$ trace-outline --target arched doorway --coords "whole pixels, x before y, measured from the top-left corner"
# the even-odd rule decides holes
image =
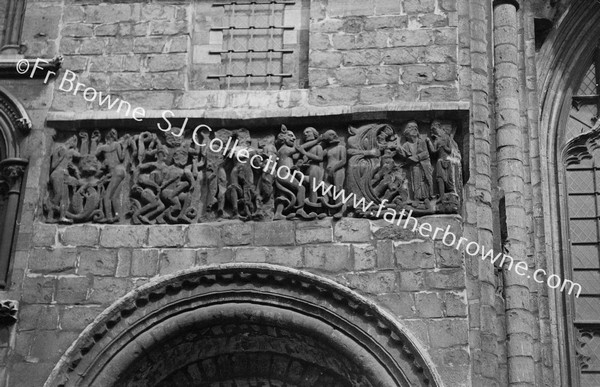
[[[269,265],[232,264],[191,270],[178,275],[164,278],[135,290],[109,308],[86,329],[58,363],[45,386],[239,386],[443,386],[426,355],[419,347],[416,340],[386,312],[359,295],[332,281],[306,272]]]

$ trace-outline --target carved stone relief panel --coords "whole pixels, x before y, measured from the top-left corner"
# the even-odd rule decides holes
[[[314,219],[330,216],[382,217],[387,210],[412,211],[413,215],[459,212],[462,190],[461,157],[456,122],[435,120],[428,122],[362,122],[354,125],[308,126],[281,126],[269,129],[221,128],[199,126],[197,130],[144,131],[136,133],[128,130],[84,131],[57,140],[52,151],[47,191],[43,206],[47,222],[74,223],[87,222],[149,224],[183,224],[236,218],[246,220]]]

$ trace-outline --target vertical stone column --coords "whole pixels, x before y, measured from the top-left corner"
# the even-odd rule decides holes
[[[516,264],[521,261],[526,261],[526,242],[527,234],[525,224],[526,211],[524,201],[523,133],[520,125],[518,49],[517,44],[517,13],[519,6],[518,0],[493,0],[494,64],[494,88],[496,100],[495,109],[496,139],[498,171],[498,184],[505,196],[505,203],[507,236],[504,245],[507,254],[514,258]],[[508,378],[509,386],[535,386],[535,368],[533,356],[532,315],[530,309],[529,277],[516,274],[514,270],[505,270],[505,290]]]
[[[2,221],[0,232],[0,288],[6,288],[8,281],[8,274],[15,236],[16,223],[19,212],[18,210],[19,206],[22,182],[28,161],[23,159],[12,158],[3,160],[0,164],[0,181],[3,185],[5,197],[5,207],[4,218]]]

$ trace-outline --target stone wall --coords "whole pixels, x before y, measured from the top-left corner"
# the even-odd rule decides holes
[[[458,101],[461,88],[469,89],[465,78],[459,82],[458,47],[458,14],[455,0],[374,1],[362,3],[360,7],[348,7],[346,1],[310,1],[308,84],[308,98],[292,90],[293,98],[282,92],[268,93],[264,95],[279,95],[271,107],[325,106],[338,105],[368,105],[397,102],[441,102]],[[193,91],[204,88],[197,83],[202,71],[214,71],[210,63],[198,63],[196,56],[213,46],[199,46],[209,33],[199,30],[194,10],[185,2],[164,5],[153,3],[100,4],[69,1],[64,7],[58,42],[58,51],[65,56],[64,68],[77,72],[80,82],[148,109],[192,109],[232,107],[227,93],[211,91]],[[56,90],[52,105],[54,111],[102,110],[97,103],[87,103],[82,97]],[[246,108],[258,102],[246,99]],[[217,23],[211,19],[202,22]],[[281,99],[288,103],[282,106]]]
[[[150,280],[192,267],[233,262],[260,262],[303,269],[335,280],[372,299],[393,314],[413,333],[435,362],[434,367],[448,386],[504,385],[506,377],[503,300],[496,292],[495,268],[475,257],[464,257],[460,252],[383,222],[360,219],[255,223],[223,222],[181,226],[85,225],[61,226],[44,224],[42,207],[54,139],[64,135],[63,130],[107,128],[117,117],[84,100],[81,94],[71,95],[58,89],[58,78],[45,86],[40,80],[7,81],[4,85],[22,101],[33,121],[33,131],[22,145],[22,152],[30,161],[10,288],[0,294],[21,303],[9,373],[12,386],[40,386],[82,329],[119,297]],[[62,1],[29,1],[22,42],[28,46],[27,57],[65,55],[64,68],[75,72],[83,83],[149,110],[174,110],[179,117],[193,116],[198,120],[253,119],[260,123],[277,116],[280,120],[360,112],[379,120],[383,111],[401,111],[407,117],[415,112],[464,110],[470,117],[470,129],[465,132],[466,164],[470,177],[465,184],[461,217],[449,216],[424,217],[420,220],[444,228],[450,223],[455,233],[499,250],[494,227],[493,125],[490,118],[490,5],[479,0],[438,0],[310,1],[308,88],[271,91],[200,90],[193,78],[194,11],[188,1],[158,2]],[[550,373],[548,319],[544,317],[539,338],[546,374]],[[547,297],[540,293],[540,310],[546,313]],[[143,129],[155,128],[155,122],[145,121]]]
[[[23,283],[19,299],[21,308],[11,381],[20,386],[40,386],[66,349],[88,324],[103,310],[131,290],[153,279],[194,267],[235,262],[266,263],[302,269],[330,278],[376,301],[400,320],[420,340],[417,344],[429,352],[442,379],[450,386],[469,386],[470,358],[468,343],[468,326],[463,253],[442,243],[440,234],[437,240],[424,239],[420,234],[411,231],[412,223],[405,229],[382,220],[346,219],[334,222],[330,219],[315,221],[244,223],[235,221],[181,226],[101,225],[60,226],[38,223],[34,226],[33,246],[21,256],[13,280]],[[420,218],[419,222],[429,222],[433,227],[448,228],[458,236],[462,235],[460,217],[440,215]]]

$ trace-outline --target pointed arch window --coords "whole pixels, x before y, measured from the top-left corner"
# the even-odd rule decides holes
[[[575,345],[577,376],[580,387],[600,386],[600,121],[598,117],[600,110],[600,50],[596,49],[593,62],[586,72],[572,100],[572,104],[565,132],[563,156],[565,176],[568,220],[567,229],[568,250],[570,257],[565,263],[566,273],[570,272],[572,280],[580,284],[582,288],[579,297],[573,299],[572,322],[573,338]]]

